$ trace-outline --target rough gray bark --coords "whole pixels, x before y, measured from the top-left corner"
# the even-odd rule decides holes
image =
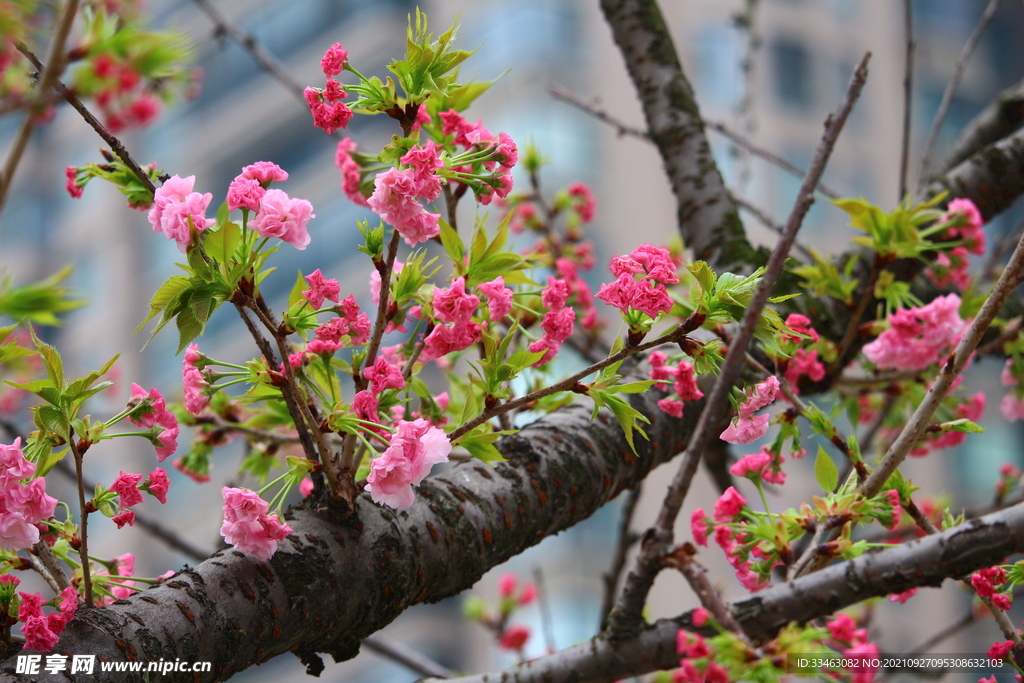
[[[930,197],[944,190],[950,191],[952,197],[970,198],[979,209],[986,222],[1006,210],[1024,191],[1024,131],[1020,131],[986,147],[950,170],[931,184],[924,194]]]
[[[1024,80],[1002,91],[977,115],[972,119],[958,136],[947,155],[937,169],[939,173],[946,172],[967,159],[979,150],[1010,135],[1024,124]]]
[[[601,5],[643,105],[648,134],[660,153],[677,202],[678,225],[685,244],[693,250],[696,258],[706,260],[727,271],[748,271],[767,260],[767,253],[753,249],[747,240],[734,202],[726,189],[720,172],[712,156],[692,87],[683,72],[666,23],[655,0],[601,0]]]
[[[1005,557],[1024,550],[1024,503],[977,519],[940,533],[841,563],[793,581],[779,584],[730,605],[732,614],[756,643],[770,640],[789,622],[805,623],[866,599],[903,591],[920,586],[940,586],[946,578],[963,578],[973,571],[1002,562]],[[677,667],[676,634],[681,627],[694,631],[687,614],[675,619],[659,621],[643,630],[636,638],[614,642],[600,636],[572,648],[497,672],[454,679],[461,683],[603,683]],[[428,679],[423,683],[434,683],[440,679]]]
[[[314,670],[320,665],[313,652],[325,652],[342,661],[357,654],[360,639],[381,629],[412,604],[437,601],[471,587],[484,572],[549,536],[584,519],[623,490],[634,486],[654,467],[680,451],[701,406],[695,402],[679,421],[656,407],[657,392],[636,396],[636,406],[651,418],[650,443],[637,438],[638,456],[631,455],[618,424],[607,413],[592,421],[589,407],[578,405],[562,410],[499,442],[508,462],[493,467],[467,462],[423,483],[415,506],[402,512],[374,505],[364,493],[357,499],[356,516],[305,505],[291,509],[287,520],[294,531],[267,564],[234,550],[221,551],[194,569],[186,569],[163,585],[103,609],[83,610],[68,627],[54,653],[91,653],[110,661],[176,659],[213,662],[213,672],[196,680],[223,680],[248,667],[292,650]],[[32,677],[14,674],[14,659],[3,663],[0,681],[29,681]],[[160,680],[193,680],[191,673],[166,676]],[[144,674],[125,674],[122,681],[144,681]],[[113,680],[97,674],[94,678],[78,676],[77,681]]]

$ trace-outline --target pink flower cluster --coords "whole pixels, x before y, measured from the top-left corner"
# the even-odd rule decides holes
[[[368,316],[364,313],[360,313],[360,309],[353,295],[348,295],[336,308],[340,315],[314,329],[315,339],[310,341],[306,348],[306,352],[317,354],[326,353],[330,354],[344,345],[344,338],[348,337],[348,344],[357,345],[366,343],[370,337],[371,325]]]
[[[467,122],[455,109],[439,113],[442,123],[442,133],[445,137],[454,135],[454,144],[464,146],[467,150],[475,146],[479,149],[492,148],[493,157],[481,165],[488,171],[495,172],[480,190],[475,189],[478,201],[484,205],[489,205],[495,197],[502,199],[507,197],[513,186],[512,169],[518,161],[518,150],[510,136],[503,132],[496,137],[479,120],[474,124]],[[471,173],[472,167],[465,167],[459,170]]]
[[[223,487],[222,492],[224,500],[223,513],[224,519],[220,532],[226,541],[237,549],[251,554],[263,561],[269,560],[276,552],[277,542],[285,539],[293,530],[275,514],[269,514],[269,505],[256,493],[247,489]]]
[[[321,66],[326,78],[326,83],[323,89],[307,87],[304,91],[304,96],[313,116],[314,124],[330,135],[340,129],[344,129],[353,116],[353,111],[341,100],[348,95],[333,77],[341,74],[347,61],[347,51],[343,49],[340,43],[335,43],[326,52],[321,61]]]
[[[184,178],[174,175],[155,191],[153,205],[148,214],[148,219],[152,226],[154,232],[162,232],[168,239],[177,241],[179,250],[184,252],[191,243],[191,228],[193,227],[198,234],[215,224],[216,220],[206,218],[205,213],[212,199],[212,193],[201,194],[193,191],[195,176]]]
[[[531,633],[529,627],[518,623],[513,623],[506,627],[499,639],[499,647],[506,650],[521,652],[530,637]]]
[[[800,376],[806,376],[811,382],[817,382],[823,380],[826,372],[824,365],[818,358],[818,350],[806,348],[819,342],[821,337],[810,324],[810,320],[802,314],[795,313],[788,316],[785,322],[788,327],[801,334],[807,335],[807,339],[791,335],[785,335],[783,339],[795,347],[789,359],[785,361],[785,369],[784,376],[795,392],[799,384]]]
[[[596,208],[596,200],[589,186],[585,183],[579,181],[575,181],[569,185],[567,190],[570,197],[573,201],[573,208],[579,216],[581,222],[588,223],[592,221],[594,217]]]
[[[574,308],[578,308],[582,314],[581,324],[585,330],[594,331],[600,327],[597,310],[594,303],[594,296],[588,284],[578,274],[579,267],[576,262],[567,258],[562,257],[555,260],[555,267],[560,278],[566,282],[570,292],[570,296],[574,298]]]
[[[373,395],[377,397],[384,389],[400,389],[405,387],[406,383],[401,371],[397,366],[391,364],[382,356],[378,356],[372,366],[365,369],[362,374],[370,383],[370,389]]]
[[[45,653],[51,651],[56,645],[63,630],[73,618],[78,607],[76,590],[71,586],[67,586],[55,599],[58,603],[58,611],[44,614],[41,607],[45,604],[39,593],[31,594],[20,592],[21,604],[18,610],[18,620],[22,622],[22,634],[25,638],[25,648]]]
[[[229,210],[233,211],[242,208],[255,212],[259,211],[260,202],[264,196],[269,185],[274,182],[282,182],[288,180],[289,174],[273,162],[259,161],[243,168],[241,173],[230,183],[226,199]]]
[[[155,497],[160,503],[165,504],[170,483],[166,471],[159,467],[150,472],[145,482],[140,485],[142,474],[131,474],[120,471],[118,478],[111,485],[108,490],[119,495],[118,505],[122,510],[112,518],[119,529],[126,525],[133,526],[135,521],[135,513],[128,508],[143,502],[141,491],[146,491]]]
[[[471,318],[480,302],[479,296],[467,293],[465,277],[458,277],[448,289],[435,288],[432,299],[433,315],[438,322],[424,340],[424,349],[421,357],[424,361],[438,359],[450,353],[464,350],[479,340],[481,335],[481,326]],[[497,293],[493,299],[499,299],[505,294]],[[489,284],[494,286],[496,281]]]
[[[648,358],[651,366],[650,375],[651,379],[661,381],[672,380],[673,392],[678,398],[667,397],[658,401],[658,406],[665,412],[676,417],[682,417],[684,401],[702,399],[704,395],[697,386],[693,365],[682,359],[677,367],[666,365],[667,357],[662,351],[653,351]]]
[[[498,586],[498,591],[501,598],[510,603],[509,608],[509,612],[513,606],[526,606],[532,603],[537,597],[537,586],[531,581],[527,581],[523,583],[521,591],[516,595],[518,584],[518,578],[516,574],[508,571],[500,576]]]
[[[674,671],[672,677],[673,683],[730,683],[730,677],[725,667],[713,661],[711,649],[705,639],[699,634],[680,629],[677,634],[677,653],[682,656],[680,663],[680,668]],[[701,611],[701,617],[706,623],[707,613],[702,607],[695,610],[694,623],[698,620],[697,611]]]
[[[158,462],[162,462],[176,451],[179,432],[179,426],[176,417],[166,407],[164,399],[154,387],[148,393],[137,384],[133,384],[131,398],[129,405],[136,405],[141,406],[127,418],[134,424],[152,430],[151,441],[156,448]]]
[[[678,283],[679,279],[675,272],[675,264],[667,250],[647,244],[639,246],[630,256],[620,256],[613,259],[609,268],[617,278],[615,282],[601,285],[596,297],[619,309],[625,314],[631,309],[643,312],[652,318],[657,318],[659,314],[670,311],[673,304],[665,286]]]
[[[1024,418],[1024,384],[1013,372],[1014,366],[1012,358],[1008,358],[1001,374],[1001,383],[1005,386],[1011,386],[1015,389],[1003,397],[1000,404],[1000,410],[1006,420],[1013,421]]]
[[[844,656],[858,661],[860,665],[855,669],[851,678],[852,683],[871,683],[877,670],[871,665],[873,660],[879,656],[879,650],[877,644],[868,641],[867,629],[859,628],[853,618],[847,614],[841,613],[826,624],[832,639],[846,648],[843,652]]]
[[[125,582],[106,579],[101,581],[109,590],[111,597],[102,597],[96,600],[96,604],[101,607],[106,606],[117,600],[126,599],[136,592],[134,588],[130,586]],[[93,576],[108,576],[119,577],[123,579],[134,577],[135,565],[135,554],[127,553],[113,558],[114,573],[110,574],[104,569],[98,572]],[[174,574],[170,571],[169,576]]]
[[[983,598],[988,598],[1000,609],[1005,611],[1010,609],[1012,601],[1010,594],[1002,592],[998,587],[1004,584],[1007,580],[1007,574],[1004,568],[1000,566],[994,566],[979,571],[971,575],[970,582],[979,596]]]
[[[311,288],[302,292],[303,296],[314,310],[319,310],[322,306],[325,299],[338,303],[340,294],[340,287],[337,279],[326,279],[319,268],[305,278]]]
[[[209,403],[211,397],[206,393],[210,386],[197,365],[203,361],[203,357],[199,352],[197,344],[192,343],[187,347],[183,360],[183,386],[186,410],[193,415],[197,416]]]
[[[894,311],[888,318],[890,329],[885,330],[877,339],[864,347],[865,356],[880,369],[921,370],[938,361],[945,350],[956,342],[962,334],[964,323],[958,312],[962,300],[955,293],[938,297],[925,306]]]
[[[771,376],[747,391],[746,399],[739,407],[738,414],[720,436],[722,440],[734,444],[745,444],[750,443],[763,436],[768,431],[770,416],[766,414],[754,415],[755,412],[775,401],[780,385],[777,377]]]
[[[80,182],[78,178],[79,172],[79,168],[72,166],[67,166],[65,170],[66,181],[65,182],[65,188],[69,194],[74,199],[78,199],[82,197],[84,192],[84,182]]]
[[[40,523],[53,515],[58,500],[46,494],[46,483],[44,478],[34,478],[36,467],[25,458],[21,450],[21,440],[19,436],[11,445],[0,445],[0,548],[14,552],[30,547],[40,540]]]
[[[353,155],[356,149],[356,143],[349,138],[343,138],[337,145],[335,156],[335,164],[342,176],[342,182],[341,186],[344,193],[351,201],[359,205],[369,207],[367,199],[362,193],[361,189],[362,175],[362,168]]]
[[[415,501],[411,486],[418,486],[434,465],[443,462],[447,462],[452,446],[446,434],[422,418],[411,421],[400,421],[387,449],[372,461],[366,487],[374,502],[398,509],[410,508]]]
[[[549,276],[547,286],[543,291],[541,296],[544,307],[548,309],[541,323],[541,327],[544,331],[544,336],[528,345],[529,351],[535,353],[544,352],[544,354],[533,366],[538,367],[547,363],[555,356],[561,345],[572,335],[575,319],[575,310],[567,304],[570,293],[568,281]]]
[[[963,244],[939,253],[932,264],[926,271],[926,275],[938,286],[943,287],[951,285],[965,291],[970,285],[971,278],[968,272],[969,254],[983,255],[985,251],[985,236],[982,230],[983,220],[980,212],[970,199],[955,199],[949,203],[946,213],[941,216],[940,222],[955,220],[962,225],[948,228],[942,236],[947,240],[962,240]]]
[[[499,275],[495,280],[478,285],[477,289],[487,297],[487,301],[489,316],[491,322],[498,322],[511,312],[513,305],[513,291],[505,286],[504,277]]]
[[[376,175],[374,192],[367,201],[370,208],[386,222],[394,227],[410,247],[426,241],[440,234],[439,220],[441,215],[426,211],[417,199],[423,198],[432,202],[440,193],[440,183],[435,184],[437,178],[433,173],[425,174],[415,168],[400,169],[392,168]]]
[[[255,218],[252,227],[263,237],[275,237],[290,244],[300,250],[304,250],[310,241],[307,226],[309,220],[315,217],[311,203],[307,200],[289,197],[284,191],[277,189],[268,189],[260,202],[260,209]]]
[[[161,112],[161,102],[157,94],[156,85],[147,83],[129,61],[109,52],[104,52],[95,56],[91,65],[93,73],[101,84],[94,96],[105,121],[105,125],[110,132],[116,134],[131,127],[144,127],[150,124]]]
[[[728,470],[734,475],[749,478],[753,480],[760,479],[774,484],[783,485],[786,479],[786,474],[782,471],[781,466],[785,460],[781,453],[776,456],[769,446],[762,446],[758,453],[750,454],[743,457]]]

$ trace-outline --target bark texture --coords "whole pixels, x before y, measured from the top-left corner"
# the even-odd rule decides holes
[[[677,201],[678,226],[685,244],[693,250],[696,258],[706,260],[729,272],[748,271],[767,260],[767,251],[755,250],[748,242],[734,202],[727,191],[710,149],[692,87],[683,72],[668,28],[656,0],[601,0],[601,5],[642,103],[649,137],[658,149]]]
[[[1024,80],[999,93],[979,114],[972,119],[958,136],[946,157],[937,169],[940,173],[945,172],[964,161],[981,149],[1004,138],[1014,132],[1024,124]]]
[[[931,197],[944,190],[950,192],[952,197],[970,198],[979,209],[986,222],[1006,210],[1021,194],[1024,187],[1024,131],[1020,131],[986,147],[950,170],[927,188],[926,196]]]
[[[103,609],[83,610],[68,627],[53,652],[95,654],[107,661],[161,660],[213,661],[213,673],[194,679],[192,673],[161,677],[167,681],[221,681],[250,666],[292,650],[315,672],[322,666],[314,652],[325,652],[340,661],[357,655],[360,640],[384,627],[410,605],[439,600],[469,588],[490,568],[583,519],[681,450],[701,405],[695,402],[681,420],[668,416],[656,407],[657,392],[636,396],[635,405],[651,418],[649,443],[637,438],[638,457],[629,451],[618,423],[604,412],[594,421],[588,406],[576,405],[549,416],[498,443],[509,462],[492,467],[468,462],[423,482],[415,506],[402,512],[375,505],[365,493],[357,499],[356,515],[303,505],[290,510],[287,520],[294,531],[267,564],[234,550],[221,551],[195,568],[186,569],[163,585]],[[76,677],[75,681],[147,681],[145,674],[128,674],[116,679],[98,675]],[[0,667],[0,681],[30,681],[33,677],[15,674],[13,658]]]

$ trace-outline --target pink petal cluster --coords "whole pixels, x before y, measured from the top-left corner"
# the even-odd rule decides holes
[[[412,421],[400,421],[387,449],[372,461],[366,488],[375,502],[397,509],[404,509],[412,506],[414,501],[412,486],[419,484],[435,464],[448,461],[451,444],[446,434],[423,419]]]
[[[427,196],[434,191],[434,183],[423,178],[414,168],[401,170],[393,168],[376,175],[374,192],[367,201],[370,208],[386,222],[394,227],[410,246],[432,239],[440,233],[439,220],[441,215],[427,212],[417,200]]]
[[[444,163],[441,159],[440,150],[433,141],[428,141],[425,146],[411,148],[400,160],[403,165],[411,167],[414,172],[413,182],[417,187],[416,196],[429,202],[437,199],[442,192],[441,179],[437,174],[438,170],[444,168]]]
[[[223,513],[224,519],[220,532],[226,541],[237,549],[251,554],[264,561],[269,560],[276,552],[277,542],[287,537],[293,531],[288,525],[282,522],[278,516],[269,514],[269,505],[256,493],[246,489],[223,487],[222,492],[224,500]]]
[[[119,494],[119,506],[122,508],[129,508],[144,501],[138,486],[142,479],[142,474],[131,474],[120,471],[119,475],[108,490]]]
[[[894,603],[905,604],[909,599],[917,594],[918,588],[915,587],[903,592],[890,594],[888,597],[889,601]]]
[[[545,332],[543,336],[529,345],[529,351],[535,353],[543,351],[544,355],[534,364],[534,368],[548,363],[554,357],[561,345],[572,335],[575,319],[575,309],[566,305],[570,294],[569,285],[565,280],[549,276],[547,285],[542,294],[542,303],[548,309],[541,323],[541,327]]]
[[[260,202],[266,190],[257,180],[239,175],[229,185],[226,200],[229,210],[233,211],[242,208],[254,212],[258,211]]]
[[[639,246],[630,256],[620,256],[613,259],[609,268],[617,278],[613,283],[601,285],[596,297],[626,313],[630,309],[640,311],[653,318],[672,309],[672,301],[666,290],[666,285],[678,283],[678,277],[675,273],[675,267],[668,250],[654,247],[648,244]]]
[[[499,577],[498,588],[499,597],[512,602],[519,606],[525,606],[530,604],[537,598],[537,586],[531,581],[525,581],[520,592],[516,595],[518,584],[518,578],[516,574],[511,572],[506,572]]]
[[[601,327],[594,301],[594,295],[590,287],[584,279],[579,276],[577,263],[565,257],[556,259],[555,264],[559,277],[567,284],[570,294],[575,297],[574,305],[582,314],[581,324],[587,331],[594,331]]]
[[[65,188],[71,197],[75,199],[82,198],[84,191],[84,187],[78,184],[77,176],[78,174],[78,168],[73,166],[67,166],[65,171],[66,179]]]
[[[490,320],[492,322],[497,322],[503,319],[512,309],[513,291],[507,287],[505,285],[503,276],[499,276],[492,281],[482,283],[476,288],[487,297],[487,302]]]
[[[776,455],[771,451],[769,446],[762,446],[761,450],[757,453],[746,455],[731,467],[729,471],[734,475],[754,479],[760,479],[780,485],[785,483],[786,475],[781,469],[781,465],[784,461],[784,457],[779,453],[776,467]]]
[[[289,174],[274,162],[266,161],[258,161],[243,168],[239,178],[243,178],[255,180],[265,188],[269,186],[272,182],[284,182],[289,178]]]
[[[691,514],[691,531],[693,536],[694,542],[702,546],[707,547],[708,543],[709,519],[703,509],[698,509]]]
[[[166,497],[169,490],[170,481],[165,470],[157,466],[148,476],[147,479],[140,488],[154,496],[161,504],[166,504]]]
[[[29,479],[35,475],[36,467],[24,457],[21,448],[21,440],[19,436],[11,445],[0,444],[0,548],[14,552],[30,547],[39,541],[40,535],[37,527],[39,523],[53,515],[57,503],[56,499],[46,494],[44,478]]]
[[[197,345],[193,343],[188,346],[183,361],[183,386],[186,409],[193,415],[198,416],[209,403],[211,397],[206,393],[209,388],[209,384],[196,364],[201,358]]]
[[[405,387],[406,383],[401,371],[397,366],[391,364],[382,356],[378,356],[373,365],[363,371],[363,375],[370,383],[370,391],[376,396],[386,389],[400,389]]]
[[[315,126],[320,128],[330,135],[334,133],[339,129],[344,129],[353,116],[353,112],[341,99],[347,96],[336,81],[328,77],[326,86],[323,90],[310,87],[305,88],[304,95],[311,112]]]
[[[361,313],[353,295],[349,295],[338,306],[342,315],[321,325],[313,331],[317,339],[329,341],[339,345],[343,337],[348,336],[351,344],[357,345],[365,343],[369,339],[371,328],[371,324],[366,313]]]
[[[77,610],[77,594],[73,587],[69,586],[59,593],[59,611],[46,614],[42,612],[43,601],[40,593],[32,594],[20,592],[21,602],[18,612],[18,620],[22,622],[22,634],[25,638],[24,648],[45,653],[51,651],[56,645],[63,630],[73,618]]]
[[[1006,583],[1008,577],[1004,568],[1000,566],[996,566],[983,569],[971,575],[970,582],[979,596],[983,598],[989,598],[996,606],[1005,611],[1011,608],[1011,599],[1009,595],[1001,591],[998,587]]]
[[[343,71],[347,61],[348,51],[343,49],[341,43],[334,43],[326,52],[321,61],[321,67],[326,77],[339,75]]]
[[[353,202],[362,206],[369,206],[367,199],[362,193],[360,188],[362,180],[362,169],[360,165],[355,159],[352,153],[356,150],[356,143],[349,138],[343,138],[337,145],[335,156],[335,164],[342,176],[342,189],[345,195]]]
[[[677,367],[666,365],[667,358],[663,352],[654,350],[649,357],[649,362],[651,366],[650,377],[655,380],[673,380],[673,391],[678,398],[666,398],[658,401],[658,406],[665,412],[676,417],[682,417],[684,402],[688,400],[697,400],[704,396],[703,392],[697,387],[693,364],[682,359]]]
[[[318,269],[305,278],[311,289],[303,290],[302,294],[313,308],[317,310],[321,308],[325,298],[338,304],[340,293],[340,287],[336,279],[325,279],[320,269]]]
[[[747,391],[747,398],[739,408],[738,415],[722,433],[719,438],[729,443],[738,444],[750,443],[763,436],[768,430],[770,417],[766,414],[754,416],[754,412],[775,401],[780,386],[777,377],[771,376]]]
[[[163,398],[155,388],[151,389],[148,393],[137,384],[133,384],[131,398],[129,405],[137,405],[142,406],[127,418],[133,423],[152,430],[150,439],[156,447],[157,459],[159,463],[174,453],[177,447],[177,438],[179,434],[179,425],[176,417],[167,409]]]
[[[713,514],[715,522],[720,523],[730,522],[737,517],[747,501],[735,488],[730,486],[719,498],[714,505]]]
[[[289,197],[284,191],[277,189],[269,189],[265,193],[260,203],[259,211],[256,215],[252,227],[263,237],[276,237],[294,246],[303,251],[310,242],[307,226],[309,220],[315,217],[311,203],[307,200]]]
[[[596,206],[596,201],[590,187],[585,183],[577,181],[572,183],[568,187],[568,194],[574,201],[574,208],[583,223],[588,223],[592,221],[594,217]]]
[[[899,309],[889,316],[890,329],[886,330],[874,341],[864,347],[865,356],[880,369],[921,370],[938,361],[942,353],[958,339],[964,329],[964,322],[959,315],[960,298],[956,293],[938,297],[925,306],[907,309]]]
[[[985,236],[982,230],[984,221],[980,211],[970,199],[958,198],[951,201],[947,207],[946,213],[939,220],[944,221],[954,218],[959,218],[964,225],[947,229],[946,236],[950,239],[960,238],[964,241],[966,249],[976,255],[985,255]]]
[[[969,288],[972,279],[968,271],[969,265],[969,252],[966,246],[957,246],[946,252],[939,252],[934,261],[926,270],[926,275],[935,284],[940,287],[953,286],[963,291]],[[984,235],[979,233],[984,244]]]
[[[432,300],[433,313],[438,322],[433,328],[424,341],[424,351],[421,357],[425,360],[433,360],[453,352],[461,351],[475,343],[480,339],[481,330],[480,325],[471,319],[480,301],[479,297],[466,292],[465,277],[458,277],[448,289],[435,288]]]
[[[989,658],[1001,660],[1007,658],[1014,645],[1013,640],[1008,640],[1001,642],[994,642],[993,644],[986,653]]]
[[[529,627],[518,623],[514,623],[505,628],[499,639],[499,645],[502,649],[521,652],[531,634]]]
[[[155,232],[161,232],[169,239],[177,241],[179,249],[184,252],[191,243],[190,224],[199,233],[215,224],[215,220],[206,218],[205,213],[212,199],[212,193],[201,194],[193,191],[195,176],[184,178],[174,175],[155,191],[153,207],[149,211],[148,218]]]

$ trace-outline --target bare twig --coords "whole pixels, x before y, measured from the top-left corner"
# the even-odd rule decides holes
[[[977,24],[965,44],[955,67],[954,73],[946,86],[922,154],[919,171],[918,188],[922,188],[928,178],[931,158],[940,130],[964,72],[967,64],[992,19],[1001,0],[990,0]]]
[[[908,189],[907,181],[911,132],[913,69],[915,46],[912,23],[912,0],[903,0],[904,12],[905,47],[904,104],[904,111],[901,146],[899,185],[899,197],[901,201],[906,196]]]
[[[83,469],[83,455],[78,447],[75,435],[72,433],[69,439],[69,446],[74,457],[80,508],[80,540],[79,553],[82,565],[85,606],[94,607],[90,563],[88,552],[88,541],[87,526],[89,511],[86,505]]]
[[[722,627],[737,634],[745,641],[750,644],[741,626],[733,616],[718,591],[708,578],[706,569],[695,560],[692,554],[694,550],[692,545],[685,545],[669,555],[666,559],[666,565],[675,568],[682,573],[704,608],[708,610]]]
[[[580,98],[567,89],[557,84],[549,85],[548,91],[553,97],[577,108],[598,120],[609,125],[615,129],[619,136],[630,136],[651,142],[649,134],[645,131],[628,125],[613,117],[593,103],[589,103]]]
[[[951,356],[943,363],[939,374],[930,387],[924,399],[900,434],[866,482],[860,487],[863,494],[868,497],[876,496],[886,481],[924,434],[934,412],[946,394],[955,379],[963,369],[981,338],[1014,288],[1020,283],[1024,265],[1024,236],[1017,246],[1005,270],[986,299],[981,309],[969,326]]]
[[[446,679],[456,677],[456,673],[421,653],[400,642],[391,639],[378,633],[363,639],[362,644],[373,651],[405,666],[411,670],[423,676]]]
[[[304,87],[292,78],[282,64],[263,47],[252,34],[246,32],[231,22],[208,0],[192,0],[195,5],[215,23],[215,36],[227,36],[248,52],[262,70],[269,74],[305,105]]]
[[[635,488],[628,492],[624,501],[622,508],[615,553],[609,571],[602,576],[604,584],[604,592],[600,614],[601,628],[604,628],[609,613],[614,605],[614,601],[619,580],[626,563],[628,552],[639,539],[639,535],[631,530],[632,521],[642,490],[642,484],[638,484]]]
[[[78,8],[78,0],[67,0],[63,6],[56,22],[54,34],[49,47],[47,64],[39,79],[32,105],[26,113],[7,158],[0,176],[0,212],[3,208],[17,168],[23,155],[34,126],[34,110],[38,104],[44,103],[49,96],[49,90],[55,80],[63,70],[65,65],[65,44]]]
[[[30,554],[26,556],[20,556],[20,558],[26,560],[31,568],[40,576],[54,593],[60,593],[62,589],[57,583],[54,576],[44,564],[39,557]]]
[[[71,585],[65,572],[63,567],[49,545],[45,540],[40,540],[33,546],[33,550],[49,573],[52,577],[57,586],[57,593]]]
[[[58,79],[54,79],[54,86],[59,94],[68,102],[110,147],[114,154],[118,156],[148,190],[155,193],[156,188],[149,176],[142,168],[130,155],[119,139],[112,135],[107,129],[85,106],[77,96]],[[37,69],[42,70],[43,66],[35,55],[22,44],[18,43],[17,48]]]
[[[814,189],[822,174],[844,124],[866,81],[870,53],[867,53],[855,71],[845,98],[835,113],[828,118],[822,139],[799,192],[786,226],[786,234],[781,238],[773,251],[759,285],[749,303],[738,331],[731,343],[718,377],[690,439],[679,468],[667,492],[655,525],[645,535],[637,561],[609,618],[608,635],[614,639],[635,633],[642,623],[642,608],[655,577],[672,542],[674,525],[704,451],[715,436],[713,429],[727,405],[728,396],[746,361],[746,350],[753,339],[754,331],[773,288],[777,281],[806,214],[814,200]]]

